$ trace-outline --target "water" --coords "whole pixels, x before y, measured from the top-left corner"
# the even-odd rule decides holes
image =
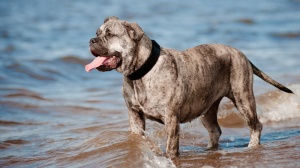
[[[225,167],[299,167],[300,119],[300,57],[299,53],[300,41],[300,0],[279,0],[269,1],[265,0],[237,1],[160,1],[142,2],[133,0],[123,1],[87,0],[83,1],[51,0],[47,1],[33,0],[24,1],[14,0],[1,0],[0,5],[0,145],[0,167],[174,167],[200,167],[204,166]],[[220,148],[215,151],[207,151],[205,147],[208,139],[207,133],[198,119],[190,123],[181,125],[180,150],[180,157],[173,162],[162,155],[165,150],[165,132],[158,123],[147,121],[147,137],[143,138],[130,134],[127,111],[121,92],[122,76],[116,72],[101,73],[96,71],[86,73],[83,66],[92,60],[93,56],[89,53],[88,40],[95,35],[96,30],[102,23],[105,17],[114,15],[129,21],[138,22],[148,36],[156,40],[161,46],[182,50],[202,43],[221,43],[241,49],[255,65],[278,81],[295,91],[294,95],[283,93],[255,77],[255,87],[258,115],[264,126],[261,146],[255,149],[246,148],[249,138],[249,130],[231,103],[224,100],[220,107],[219,118],[223,133],[220,140]]]

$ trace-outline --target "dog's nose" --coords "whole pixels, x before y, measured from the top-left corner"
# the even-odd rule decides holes
[[[96,43],[98,41],[97,38],[91,38],[90,41],[90,43]]]

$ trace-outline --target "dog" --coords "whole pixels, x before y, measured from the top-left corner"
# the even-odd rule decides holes
[[[96,69],[103,71],[109,71],[114,69],[124,75],[123,84],[123,94],[128,110],[130,127],[133,134],[144,135],[146,118],[156,121],[165,125],[167,135],[166,156],[173,159],[179,155],[179,137],[180,123],[189,122],[200,116],[202,122],[209,134],[210,139],[208,144],[208,148],[214,149],[218,147],[219,138],[222,132],[217,120],[217,113],[220,102],[223,97],[229,98],[245,119],[250,129],[251,136],[248,147],[254,147],[259,145],[261,133],[263,127],[257,116],[255,100],[253,90],[253,74],[281,90],[288,93],[294,93],[281,84],[272,79],[251,63],[242,52],[232,47],[219,44],[207,44],[201,45],[182,51],[178,51],[160,47],[158,43],[148,37],[137,23],[120,20],[116,17],[108,17],[97,31],[95,38],[91,38],[89,43],[91,53],[97,58],[89,64],[85,66],[87,72]]]

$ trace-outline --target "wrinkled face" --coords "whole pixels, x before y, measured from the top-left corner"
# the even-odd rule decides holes
[[[96,37],[90,40],[90,50],[92,54],[96,57],[94,61],[85,68],[89,71],[95,68],[101,71],[109,71],[116,68],[120,72],[124,72],[133,61],[136,51],[136,46],[138,42],[143,34],[142,29],[135,23],[130,23],[120,20],[115,17],[106,18],[103,25],[96,31]]]

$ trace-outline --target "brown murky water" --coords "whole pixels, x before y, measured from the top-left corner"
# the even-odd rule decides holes
[[[0,2],[0,85],[0,167],[152,167],[292,167],[300,167],[300,93],[299,16],[299,1],[251,1],[251,4],[260,4],[256,6],[233,1],[219,2],[175,2],[171,3],[167,1],[140,3],[138,1],[130,0],[130,4],[136,4],[135,8],[126,1],[117,2],[89,0],[85,1],[63,1],[53,0],[47,1],[31,0],[25,1],[5,0]],[[114,71],[105,73],[96,72],[86,73],[83,66],[93,59],[88,50],[88,39],[93,37],[96,29],[105,17],[116,14],[120,18],[138,22],[150,37],[155,39],[163,46],[179,49],[183,49],[202,43],[221,43],[234,46],[242,50],[254,64],[278,81],[286,85],[294,91],[295,95],[283,93],[255,77],[255,89],[258,115],[264,126],[261,141],[262,145],[256,148],[246,148],[249,138],[249,130],[237,111],[228,100],[224,100],[220,107],[219,120],[223,133],[220,140],[220,148],[214,151],[206,150],[208,136],[199,119],[181,125],[180,144],[180,155],[177,160],[172,161],[164,157],[166,139],[163,125],[147,120],[146,138],[130,134],[126,107],[121,92],[122,76]]]

